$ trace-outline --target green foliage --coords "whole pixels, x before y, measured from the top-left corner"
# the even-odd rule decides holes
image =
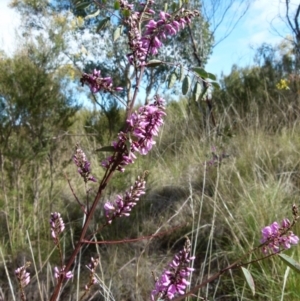
[[[122,19],[114,17],[118,14],[119,7],[114,6],[119,2],[109,1],[104,2],[107,10],[102,10],[93,0],[76,0],[52,1],[39,0],[39,6],[44,9],[37,9],[36,4],[23,0],[18,0],[13,5],[24,16],[26,31],[29,28],[38,32],[45,31],[49,34],[49,38],[57,45],[61,45],[62,51],[68,55],[76,66],[81,66],[85,72],[89,72],[95,68],[100,69],[102,73],[111,75],[115,84],[124,88],[124,92],[122,96],[124,103],[128,103],[131,96],[125,92],[131,89],[130,81],[135,75],[131,72],[126,56],[129,52],[127,41],[125,37],[127,29],[121,23]],[[169,39],[165,46],[161,50],[160,59],[166,63],[156,68],[145,68],[145,81],[146,89],[145,101],[151,93],[164,84],[171,68],[167,64],[172,65],[175,59],[184,66],[199,65],[204,66],[212,50],[213,38],[209,25],[201,13],[189,26],[196,42],[194,50],[190,46],[190,37],[188,25],[177,35]],[[156,9],[167,7],[170,12],[176,12],[180,5],[172,2],[156,1]],[[71,28],[67,26],[56,26],[62,23],[57,21],[58,17],[65,20],[72,18],[75,25]],[[192,3],[181,3],[187,8],[192,10],[201,8],[201,3],[197,1]],[[91,38],[87,41],[82,39],[82,31],[88,32]],[[74,52],[74,43],[78,43],[78,51]],[[194,52],[198,53],[199,62],[194,56]],[[109,95],[99,102],[104,104]],[[79,49],[83,45],[85,52]],[[49,23],[53,23],[54,26],[49,27]],[[105,52],[106,57],[102,58]]]
[[[276,130],[277,127],[271,129],[271,125],[282,123],[280,122],[293,124],[299,110],[299,80],[297,76],[293,71],[293,57],[288,54],[282,54],[270,46],[265,44],[258,49],[255,59],[256,64],[250,67],[240,68],[234,65],[230,74],[221,78],[221,88],[215,91],[213,95],[217,108],[221,113],[228,112],[238,120],[239,118],[245,122],[253,122],[254,117],[259,115],[258,121],[268,119],[270,120],[270,130]],[[284,82],[284,86],[279,84]]]
[[[8,58],[1,61],[0,65],[1,73],[0,93],[2,110],[1,113],[1,144],[3,148],[3,154],[6,156],[17,157],[22,160],[25,157],[32,159],[39,155],[44,155],[43,151],[47,152],[49,145],[53,144],[53,137],[63,131],[68,129],[71,124],[70,119],[76,111],[76,106],[72,107],[72,99],[68,98],[62,94],[60,82],[45,71],[46,63],[38,61],[35,62],[22,53],[12,59]]]
[[[87,112],[87,116],[85,118],[85,123],[84,127],[87,134],[93,134],[93,136],[98,143],[103,146],[110,145],[112,140],[117,134],[124,124],[125,111],[120,108],[117,103],[112,101],[109,106],[108,104],[101,110],[95,110],[92,112]]]
[[[46,196],[42,191],[45,184],[42,179],[49,176],[51,180],[47,194],[52,197],[54,171],[65,159],[56,160],[60,153],[59,143],[61,146],[61,138],[68,130],[72,124],[72,118],[78,109],[73,100],[66,92],[64,88],[64,79],[53,70],[54,63],[52,54],[38,50],[33,44],[21,50],[11,58],[3,57],[0,63],[0,108],[0,142],[1,166],[3,197],[6,214],[12,217],[13,222],[10,226],[7,221],[6,228],[9,237],[11,251],[24,245],[24,235],[18,231],[25,228],[36,234],[37,228],[38,215],[49,211],[49,206],[40,202],[40,198]],[[43,232],[46,226],[44,223],[39,223],[39,231]],[[43,169],[46,164],[50,168],[50,172]],[[34,218],[30,217],[33,213]]]
[[[288,256],[285,254],[279,254],[279,258],[284,262],[286,263],[288,267],[292,268],[295,272],[300,273],[300,264],[292,258]]]

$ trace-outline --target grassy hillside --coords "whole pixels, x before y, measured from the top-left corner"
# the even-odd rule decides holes
[[[98,235],[98,240],[125,240],[117,244],[106,244],[84,248],[74,268],[75,276],[68,284],[68,289],[61,300],[79,300],[89,276],[87,266],[91,256],[100,258],[99,282],[86,300],[148,300],[154,285],[151,270],[158,275],[172,259],[173,254],[183,246],[185,234],[191,239],[193,251],[196,257],[193,285],[198,284],[259,244],[263,227],[286,217],[292,218],[291,209],[292,204],[299,204],[300,166],[299,152],[300,148],[300,132],[299,119],[278,124],[264,114],[256,115],[255,107],[246,117],[215,110],[215,116],[219,124],[217,129],[211,126],[204,128],[201,114],[194,109],[189,111],[185,99],[167,104],[167,118],[156,145],[149,156],[139,157],[135,164],[127,168],[125,174],[117,174],[107,188],[101,204],[128,189],[137,176],[147,171],[147,193],[134,209],[130,218],[119,218]],[[49,225],[50,212],[59,211],[63,216],[67,229],[62,242],[64,255],[68,257],[78,237],[83,222],[82,213],[69,186],[67,179],[79,200],[84,200],[86,189],[71,160],[75,144],[79,143],[91,161],[93,174],[99,180],[104,172],[99,163],[108,155],[94,150],[100,145],[110,144],[110,136],[99,131],[86,133],[84,129],[87,111],[78,111],[75,123],[68,133],[59,138],[58,148],[53,151],[52,162],[47,156],[38,165],[38,171],[34,160],[20,167],[18,177],[8,182],[9,173],[2,168],[2,191],[0,197],[1,211],[0,215],[1,251],[0,295],[7,301],[18,297],[18,290],[9,288],[10,283],[14,288],[17,284],[12,272],[26,261],[32,261],[31,271],[34,276],[32,283],[28,288],[28,300],[46,300],[54,284],[52,269],[58,262],[58,256],[51,239]],[[246,284],[240,270],[226,272],[220,278],[204,287],[197,296],[209,300],[300,300],[299,276],[275,256],[248,267],[253,275],[256,286],[256,293],[254,297]],[[104,219],[103,210],[100,206],[92,224],[94,230]],[[163,231],[161,236],[144,239],[128,243],[126,239],[146,236]],[[297,246],[285,252],[299,262],[300,252]],[[261,257],[262,253],[259,251],[246,257],[246,262]],[[96,192],[97,184],[90,184],[88,194],[92,197]],[[39,198],[38,209],[34,210],[34,198]],[[300,234],[300,225],[293,232]],[[275,123],[270,128],[270,120]]]

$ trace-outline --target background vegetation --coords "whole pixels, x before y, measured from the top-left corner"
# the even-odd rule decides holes
[[[207,103],[200,100],[196,103],[191,96],[181,97],[176,85],[173,92],[167,95],[167,117],[155,148],[149,156],[140,158],[123,174],[118,174],[108,188],[102,202],[112,199],[131,185],[137,175],[147,170],[147,193],[130,217],[117,220],[100,235],[102,240],[125,240],[120,244],[104,244],[97,247],[91,246],[83,250],[74,268],[78,275],[70,282],[62,300],[78,300],[88,279],[87,265],[91,256],[100,258],[99,281],[88,300],[148,300],[153,285],[152,270],[159,274],[182,246],[185,234],[191,238],[196,257],[193,284],[199,283],[260,243],[260,228],[291,215],[291,204],[299,204],[300,171],[299,76],[297,72],[297,57],[293,43],[284,43],[275,48],[265,44],[258,49],[253,66],[242,68],[234,65],[230,74],[220,79],[220,88],[213,91],[211,99],[215,109],[207,115]],[[67,258],[81,230],[82,214],[68,185],[68,178],[78,198],[85,199],[85,187],[72,162],[74,147],[78,142],[92,162],[93,175],[100,180],[103,172],[100,162],[107,154],[95,151],[101,146],[109,145],[123,125],[125,109],[108,96],[100,99],[86,99],[93,104],[87,108],[74,101],[81,93],[73,87],[78,84],[80,67],[92,69],[98,63],[83,57],[84,53],[70,54],[67,36],[71,33],[75,36],[81,29],[67,27],[68,18],[62,13],[62,19],[53,18],[50,10],[39,10],[48,13],[45,23],[52,30],[46,38],[42,35],[23,40],[19,51],[12,57],[2,56],[0,62],[0,162],[1,169],[0,222],[1,251],[0,256],[0,300],[16,300],[19,294],[15,288],[14,270],[26,261],[31,261],[33,280],[28,289],[28,300],[46,300],[54,284],[53,269],[58,260],[49,231],[50,212],[59,211],[63,216],[67,230],[63,239],[64,253]],[[215,282],[202,289],[194,299],[202,297],[208,300],[300,300],[299,276],[280,262],[276,256],[249,267],[254,276],[257,293],[253,297],[239,270],[228,272]],[[126,239],[150,235],[165,230],[165,235],[129,244]],[[15,2],[25,17],[29,9],[38,9],[24,1]],[[94,228],[104,220],[103,210],[100,206],[93,222]],[[300,262],[300,250],[296,247],[286,252]],[[145,98],[150,97],[152,89],[158,89],[157,83],[147,86]],[[114,62],[104,67],[105,73],[116,67]],[[160,70],[161,80],[169,70]],[[95,193],[96,184],[89,191],[90,196]],[[73,58],[73,63],[65,61],[65,56]],[[155,74],[148,73],[149,84]],[[123,82],[117,72],[116,82]],[[294,232],[299,235],[300,229],[298,224]],[[212,37],[207,33],[207,46]],[[119,58],[119,66],[126,67]]]

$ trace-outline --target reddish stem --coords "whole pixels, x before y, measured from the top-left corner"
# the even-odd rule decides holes
[[[107,169],[103,178],[99,186],[98,192],[90,209],[87,214],[85,223],[82,230],[78,243],[77,243],[73,252],[64,270],[64,274],[63,272],[58,279],[58,281],[53,293],[49,301],[57,301],[57,299],[61,290],[62,285],[65,278],[65,274],[69,271],[77,256],[81,248],[86,242],[85,236],[94,213],[102,195],[102,191],[103,191],[113,175],[118,166],[122,160],[123,153],[119,153],[114,155],[116,155],[116,159],[114,163],[109,170]],[[132,114],[133,107],[139,91],[141,80],[144,74],[145,66],[141,66],[139,74],[137,78],[136,86],[134,92],[134,94],[130,103],[129,107],[127,107],[127,113],[126,119]]]
[[[61,274],[58,280],[57,284],[53,293],[50,299],[50,301],[56,301],[59,295],[62,285],[63,282],[65,278],[65,275],[70,269],[75,260],[75,259],[81,248],[84,243],[86,233],[88,229],[91,220],[93,216],[102,194],[102,192],[111,178],[119,163],[119,160],[116,160],[115,164],[112,167],[108,173],[102,180],[99,186],[99,188],[97,194],[90,210],[87,215],[86,220],[84,225],[78,242],[64,270],[64,273]],[[119,156],[120,159],[123,156]]]

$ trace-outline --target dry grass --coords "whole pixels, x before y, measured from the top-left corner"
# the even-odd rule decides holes
[[[98,271],[99,283],[90,294],[88,300],[148,300],[153,284],[152,269],[158,274],[165,268],[175,252],[182,247],[184,235],[188,235],[193,243],[193,251],[196,256],[193,285],[199,283],[215,272],[223,268],[250,249],[259,244],[261,228],[275,220],[280,221],[285,217],[291,217],[291,205],[299,202],[300,167],[299,162],[300,141],[299,136],[300,128],[295,120],[295,126],[282,126],[273,133],[254,126],[232,128],[233,136],[216,136],[214,131],[209,132],[199,131],[199,121],[186,114],[184,101],[170,107],[166,124],[154,150],[150,156],[141,158],[124,174],[118,174],[107,190],[102,202],[114,196],[130,185],[137,175],[145,170],[149,170],[147,194],[134,210],[131,217],[118,220],[100,234],[98,239],[114,240],[139,237],[162,231],[170,231],[162,237],[130,243],[84,248],[81,255],[81,265],[74,266],[74,271],[78,272],[61,300],[77,300],[81,295],[89,273],[85,266],[89,261],[90,256],[99,256],[101,264]],[[65,256],[68,257],[80,231],[82,216],[67,183],[65,175],[70,179],[74,191],[81,201],[85,199],[85,187],[70,161],[73,145],[78,141],[92,161],[93,173],[99,180],[103,172],[99,163],[105,154],[88,151],[97,148],[97,142],[89,137],[71,138],[71,144],[63,143],[56,164],[53,187],[49,198],[50,177],[47,162],[42,165],[40,177],[40,210],[37,229],[32,225],[31,202],[26,199],[26,188],[20,200],[8,190],[6,196],[11,201],[15,198],[15,203],[5,203],[5,198],[1,198],[8,220],[0,218],[3,225],[9,225],[9,229],[3,230],[1,267],[5,268],[0,281],[1,294],[5,295],[5,301],[18,299],[18,293],[7,284],[16,285],[13,275],[18,254],[24,253],[24,259],[34,262],[32,273],[36,275],[32,289],[40,293],[31,294],[33,300],[46,300],[54,284],[52,271],[58,259],[51,243],[48,227],[49,211],[61,211],[67,224],[67,229],[63,242]],[[197,295],[211,300],[300,300],[299,285],[295,271],[287,272],[286,268],[277,257],[250,266],[257,288],[257,294],[253,298],[239,270],[226,273],[218,280],[204,287]],[[220,165],[205,166],[212,157],[211,150],[215,146],[218,154],[224,152],[230,156],[223,159]],[[92,226],[100,225],[104,215],[100,206]],[[294,247],[288,253],[300,262],[299,248]],[[61,169],[59,160],[70,162]],[[228,121],[229,115],[219,124],[224,127]],[[252,260],[261,253],[250,255],[246,260]],[[23,216],[21,229],[17,216]],[[92,188],[89,193],[93,196],[96,188]],[[294,232],[300,233],[299,225]],[[21,207],[16,206],[24,201]]]

